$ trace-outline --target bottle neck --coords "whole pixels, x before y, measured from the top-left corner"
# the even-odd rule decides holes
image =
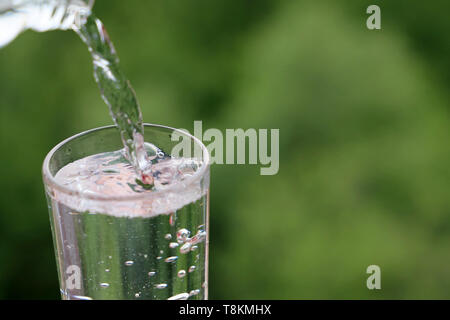
[[[39,32],[43,32],[56,29],[63,30],[71,29],[75,27],[79,27],[82,22],[90,13],[94,0],[2,0],[0,8],[0,47],[4,46],[14,39],[19,33],[27,29],[31,29]]]
[[[37,4],[33,4],[34,1],[28,1],[32,3],[25,8],[27,15],[26,27],[33,30],[41,32],[58,29],[63,30],[71,29],[75,25],[79,25],[84,16],[85,17],[90,14],[91,7],[89,7],[89,1],[77,0],[42,0],[37,2]]]

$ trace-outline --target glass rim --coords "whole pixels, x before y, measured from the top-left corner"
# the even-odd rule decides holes
[[[44,160],[42,168],[42,172],[44,184],[59,192],[61,192],[71,196],[98,201],[121,201],[144,200],[155,197],[168,192],[181,191],[205,176],[210,166],[210,158],[209,153],[205,145],[196,137],[185,131],[163,125],[144,123],[144,127],[150,127],[170,130],[177,133],[188,137],[201,147],[202,151],[202,166],[193,175],[182,181],[173,184],[166,188],[146,193],[139,193],[131,195],[114,196],[99,194],[89,194],[82,191],[76,190],[63,185],[57,181],[50,171],[50,161],[55,153],[63,146],[69,142],[95,132],[108,129],[117,128],[117,125],[111,125],[94,128],[79,133],[69,137],[60,142],[49,151]]]

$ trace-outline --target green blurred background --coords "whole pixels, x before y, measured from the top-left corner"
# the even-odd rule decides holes
[[[276,176],[259,176],[259,165],[212,165],[211,179],[210,299],[299,298],[450,298],[450,156],[449,139],[450,35],[450,1],[375,1],[163,0],[97,0],[93,9],[105,24],[121,59],[121,66],[133,84],[141,104],[145,121],[193,130],[193,120],[203,120],[203,128],[280,128],[280,170]],[[87,49],[73,32],[56,31],[38,34],[29,30],[0,52],[0,175],[0,298],[60,298],[49,221],[41,178],[41,164],[47,152],[61,140],[84,130],[112,123],[92,76],[92,66]],[[366,28],[366,7],[377,3],[381,8],[382,30],[372,32]],[[382,290],[366,289],[366,267],[372,264],[380,265]]]

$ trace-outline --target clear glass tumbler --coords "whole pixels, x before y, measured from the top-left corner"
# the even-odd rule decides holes
[[[176,157],[194,158],[202,163],[194,174],[161,190],[126,195],[96,194],[71,189],[55,180],[55,175],[60,169],[68,164],[91,155],[118,150],[123,147],[117,128],[113,126],[98,128],[84,132],[67,139],[55,146],[45,158],[43,166],[43,177],[48,203],[62,298],[67,299],[207,299],[208,285],[209,195],[209,155],[204,145],[194,136],[179,130],[163,126],[145,124],[145,138],[167,154]],[[163,208],[172,208],[169,212]]]

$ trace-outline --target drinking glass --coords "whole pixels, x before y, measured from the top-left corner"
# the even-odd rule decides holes
[[[63,141],[53,148],[43,162],[43,176],[49,211],[61,293],[63,299],[207,299],[208,293],[209,186],[209,154],[201,141],[184,131],[159,125],[145,124],[145,138],[170,156],[196,159],[200,165],[192,175],[165,188],[150,192],[144,192],[128,195],[91,193],[87,190],[75,190],[55,179],[56,172],[68,164],[91,155],[119,150],[123,145],[116,126],[101,127],[78,134]]]

